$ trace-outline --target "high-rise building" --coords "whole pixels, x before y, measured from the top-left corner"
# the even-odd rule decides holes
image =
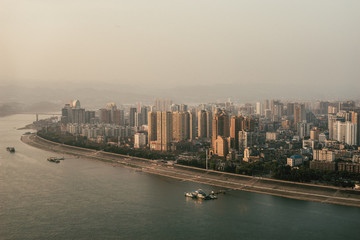
[[[124,110],[118,109],[116,109],[113,113],[113,123],[118,125],[123,126],[125,125],[125,121]]]
[[[138,129],[143,125],[142,120],[143,119],[142,116],[141,112],[136,112],[135,115],[135,127]]]
[[[98,110],[99,114],[99,118],[101,123],[103,123],[110,124],[111,122],[111,111],[107,109],[103,108]]]
[[[95,111],[85,111],[85,123],[93,123],[93,122],[95,118]]]
[[[356,125],[357,131],[356,136],[357,134],[356,142],[358,143],[355,145],[360,145],[360,113],[358,112],[353,112],[355,111],[351,112],[351,122]]]
[[[239,145],[239,151],[245,151],[243,150],[249,147],[252,147],[253,144],[255,144],[255,137],[253,132],[249,132],[242,130],[238,132],[239,136],[239,141],[238,139]]]
[[[177,104],[173,104],[170,106],[170,110],[173,112],[181,111],[180,110],[180,106]]]
[[[320,102],[319,107],[319,113],[322,114],[328,114],[328,108],[330,103],[326,101],[327,102]]]
[[[339,111],[354,111],[355,107],[355,102],[353,101],[348,101],[344,102],[340,102],[339,104],[339,108],[338,106]]]
[[[329,138],[330,140],[334,140],[335,138],[336,133],[335,132],[335,128],[334,130],[335,123],[337,119],[337,116],[334,114],[328,114],[328,122]]]
[[[157,140],[157,113],[155,112],[149,112],[148,115],[148,143],[150,146],[150,143]]]
[[[79,100],[75,100],[70,103],[71,104],[66,104],[64,108],[62,110],[62,120],[60,120],[64,123],[76,123],[80,124],[85,123],[85,109],[81,108]]]
[[[207,119],[206,128],[207,126],[206,133],[206,138],[210,139],[212,135],[212,120],[213,120],[212,116],[212,112],[208,111],[206,111],[206,121]]]
[[[157,146],[156,150],[167,151],[169,151],[171,146],[172,136],[172,129],[173,131],[172,124],[172,113],[170,112],[165,111],[163,112],[157,112]]]
[[[232,116],[231,119],[230,134],[231,142],[234,144],[231,144],[231,147],[237,150],[239,149],[239,131],[243,130],[244,128],[244,118],[241,116]]]
[[[271,110],[270,109],[266,109],[265,112],[265,118],[266,120],[270,120],[271,118]]]
[[[184,104],[180,104],[179,109],[180,112],[187,112],[188,110],[188,106]]]
[[[336,114],[338,112],[338,108],[335,106],[328,106],[328,114]]]
[[[114,123],[114,113],[117,109],[117,107],[115,103],[113,102],[109,103],[106,104],[106,108],[109,112],[110,116],[110,123]]]
[[[269,100],[265,100],[264,103],[263,109],[264,107],[264,112],[269,109],[270,109]]]
[[[145,106],[143,106],[140,108],[141,116],[141,121],[143,125],[147,125],[148,123],[148,112],[149,108]]]
[[[215,148],[215,140],[216,140],[218,136],[229,137],[230,135],[230,129],[229,118],[228,114],[224,111],[220,110],[221,111],[216,112],[213,118],[212,126],[213,124],[212,131],[212,143],[214,150]]]
[[[249,131],[251,132],[255,130],[255,122],[253,118],[249,117],[245,117],[242,122],[243,124],[242,129],[246,130],[244,131]]]
[[[186,139],[187,139],[187,133],[188,131],[186,121],[186,113],[182,112],[172,112],[172,141],[176,142],[180,142]]]
[[[336,136],[336,140],[342,143],[345,143],[346,133],[346,123],[341,121],[336,121],[335,126],[336,124],[336,132],[337,132]]]
[[[262,115],[262,107],[260,102],[257,102],[256,105],[256,114],[258,115]]]
[[[64,108],[62,108],[62,111],[61,122],[65,124],[69,123],[69,114],[70,114],[69,112],[71,108],[70,104],[65,104]]]
[[[206,120],[206,111],[204,110],[200,110],[198,113],[198,138],[206,138],[207,121]]]
[[[72,119],[71,123],[76,123],[80,124],[85,123],[85,109],[81,108],[73,108],[72,110],[71,108],[71,113],[70,115]]]
[[[287,103],[287,116],[289,116],[289,117],[294,115],[295,104],[293,103]]]
[[[311,140],[315,140],[318,141],[319,139],[320,130],[316,127],[315,127],[311,129],[310,132],[310,138]]]
[[[357,126],[356,124],[349,121],[347,121],[346,124],[346,132],[345,143],[349,145],[358,145],[357,139],[357,135],[358,131],[357,130]]]
[[[135,107],[131,107],[129,110],[129,125],[130,127],[134,127],[135,125],[135,117],[137,116],[135,116],[137,112],[137,109]]]
[[[211,137],[212,129],[212,116],[211,112],[203,110],[200,110],[198,113],[198,138],[209,138]]]
[[[191,139],[192,133],[191,134],[192,129],[191,122],[191,116],[190,118],[191,113],[187,111],[186,112],[182,112],[183,115],[184,113],[185,128],[184,126],[185,130],[184,128],[185,134],[185,139],[188,140],[193,140]]]
[[[295,128],[298,124],[298,123],[303,121],[306,120],[306,114],[305,105],[303,104],[295,104],[294,107],[294,124]]]
[[[188,112],[188,116],[189,116],[188,120],[189,130],[189,139],[191,140],[195,139],[196,135],[197,135],[196,130],[196,116],[195,112],[189,111]]]
[[[169,111],[170,109],[171,104],[172,106],[172,101],[168,99],[155,99],[154,104],[156,112],[157,111]]]
[[[310,130],[312,126],[312,123],[307,123],[306,121],[302,121],[302,122],[297,123],[297,132],[300,138],[303,139],[310,136]]]
[[[279,102],[281,101],[276,100],[272,100],[271,103],[271,115],[272,113],[271,120],[274,121],[280,121],[281,118],[283,114],[283,103]]]

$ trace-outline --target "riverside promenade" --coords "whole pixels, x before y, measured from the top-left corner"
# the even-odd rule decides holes
[[[129,167],[144,172],[163,176],[184,181],[188,181],[211,185],[228,189],[239,190],[271,195],[295,199],[351,206],[360,207],[360,191],[350,189],[335,187],[300,183],[264,178],[222,172],[174,164],[169,164],[159,161],[140,158],[83,148],[66,145],[49,141],[40,137],[35,134],[22,136],[21,140],[30,145],[44,150],[86,158],[106,162],[115,166],[120,166]]]

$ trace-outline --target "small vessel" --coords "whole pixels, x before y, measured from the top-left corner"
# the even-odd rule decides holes
[[[214,192],[215,191],[211,191],[211,193],[207,196],[211,199],[217,199],[217,197]]]
[[[201,199],[206,199],[207,197],[206,193],[200,189],[196,192],[198,192],[197,197]]]
[[[5,149],[11,153],[14,153],[15,152],[15,148],[13,147],[8,147]]]
[[[185,196],[188,197],[194,198],[196,196],[194,194],[190,192],[191,193],[185,193]]]
[[[47,159],[49,162],[60,163],[60,160],[58,158],[54,157],[50,157]]]
[[[187,197],[190,197],[196,199],[201,199],[208,200],[217,199],[217,197],[214,192],[213,190],[208,196],[203,190],[199,189],[193,192],[191,192],[185,193],[186,198]]]

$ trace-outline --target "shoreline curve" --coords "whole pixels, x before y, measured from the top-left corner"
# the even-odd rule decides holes
[[[221,172],[176,164],[171,165],[157,161],[124,155],[100,151],[72,146],[54,142],[42,138],[34,134],[21,136],[21,141],[31,146],[44,150],[93,159],[111,164],[114,166],[130,167],[139,171],[180,180],[181,181],[188,181],[236,190],[240,190],[294,199],[349,206],[360,207],[360,191],[344,188],[286,181],[273,179]]]

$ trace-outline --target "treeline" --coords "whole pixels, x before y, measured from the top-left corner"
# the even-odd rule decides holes
[[[324,171],[312,169],[303,166],[299,168],[292,168],[289,166],[280,166],[273,172],[272,177],[278,179],[299,182],[318,182],[332,185],[336,186],[347,187],[354,187],[355,183],[356,182],[360,181],[360,175],[356,173],[347,172],[341,171]]]
[[[39,136],[48,140],[73,146],[91,149],[98,150],[125,155],[142,158],[153,160],[160,159],[171,160],[175,160],[175,155],[171,153],[165,152],[159,152],[153,151],[146,149],[134,149],[127,147],[122,147],[89,141],[86,137],[78,136],[73,136],[72,134],[66,133],[63,134],[59,131],[55,129],[46,129],[48,130],[43,129],[43,130],[37,132]]]
[[[277,161],[267,162],[262,162],[262,161],[250,163],[246,162],[234,163],[215,156],[208,161],[208,167],[209,169],[252,176],[270,177],[275,179],[306,183],[315,182],[337,186],[346,187],[354,187],[355,183],[360,181],[360,175],[355,173],[332,171],[323,171],[310,169],[308,163],[298,168],[292,168]],[[52,141],[69,145],[91,149],[99,150],[153,160],[159,159],[170,160],[176,160],[176,154],[174,153],[153,151],[146,149],[135,149],[131,148],[98,143],[90,141],[85,137],[78,136],[74,136],[68,133],[62,134],[59,129],[50,129],[38,131],[39,136]],[[206,168],[205,154],[199,154],[198,158],[194,158],[190,160],[177,160],[178,165],[179,164],[201,168]]]

